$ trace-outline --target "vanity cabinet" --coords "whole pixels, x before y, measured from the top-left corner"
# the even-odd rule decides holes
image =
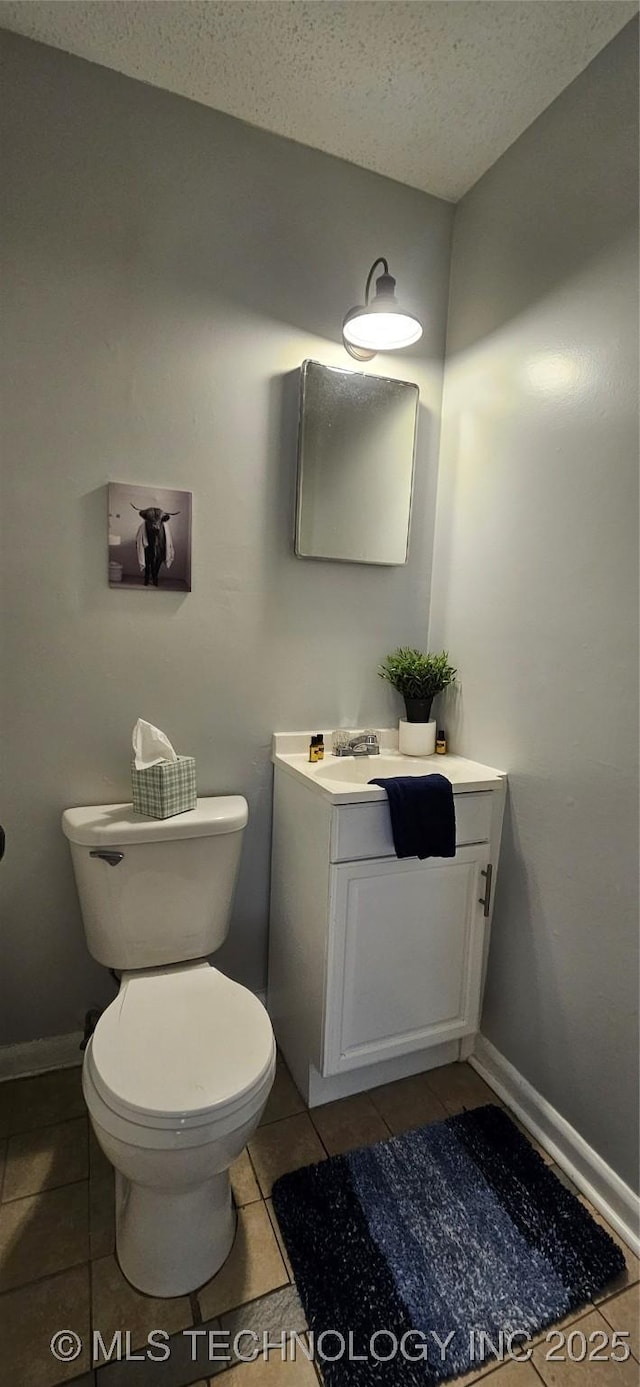
[[[456,789],[456,853],[454,858],[398,859],[394,851],[386,796],[365,802],[335,803],[335,795],[323,795],[275,759],[268,1005],[278,1042],[300,1089],[310,1106],[461,1057],[460,1044],[478,1031],[504,802],[505,780],[495,771],[495,783]]]
[[[371,1064],[476,1032],[479,1022],[484,934],[484,908],[479,902],[488,858],[473,847],[458,849],[454,859],[383,859],[339,864],[331,872],[322,1073],[328,1075]]]

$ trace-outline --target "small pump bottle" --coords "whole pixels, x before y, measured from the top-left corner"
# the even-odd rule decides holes
[[[318,737],[314,734],[311,738],[309,749],[309,762],[314,763],[319,759],[318,754]]]
[[[447,743],[445,730],[441,728],[437,730],[436,743],[436,754],[446,754],[447,750]]]
[[[323,760],[325,751],[324,744],[323,734],[321,733],[316,735],[316,760]]]

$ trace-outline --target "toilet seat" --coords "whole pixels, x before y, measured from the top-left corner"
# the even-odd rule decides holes
[[[270,1020],[264,1007],[253,994],[205,962],[123,975],[119,994],[101,1016],[84,1058],[89,1078],[99,1098],[115,1116],[137,1127],[174,1131],[221,1124],[226,1128],[236,1112],[240,1121],[264,1100],[265,1084],[271,1085],[275,1046]]]

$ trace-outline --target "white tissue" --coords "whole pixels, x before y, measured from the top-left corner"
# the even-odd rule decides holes
[[[143,770],[162,762],[171,762],[175,763],[178,759],[176,752],[165,734],[159,729],[142,719],[138,719],[132,734],[132,745],[136,770]]]

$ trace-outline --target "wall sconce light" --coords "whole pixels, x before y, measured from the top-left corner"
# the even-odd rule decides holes
[[[409,346],[418,341],[422,335],[422,326],[416,316],[402,307],[395,296],[396,280],[389,274],[388,261],[380,256],[372,265],[366,283],[364,304],[350,309],[343,320],[343,343],[346,350],[355,360],[366,361],[371,359],[380,351],[395,350]],[[379,264],[383,266],[383,273],[377,278],[375,297],[369,302],[372,279]]]

